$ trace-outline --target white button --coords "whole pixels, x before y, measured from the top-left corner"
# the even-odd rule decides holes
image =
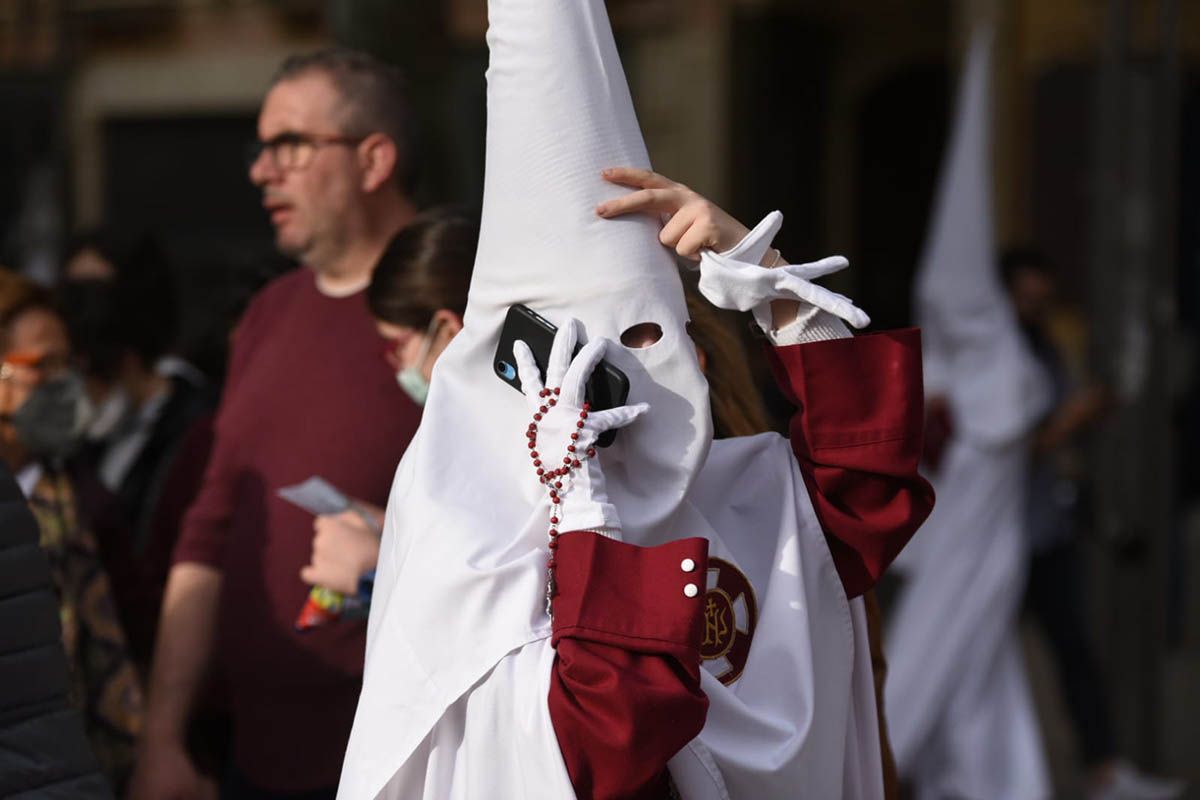
[[[682,560],[680,566],[681,570],[686,573],[689,573],[695,570],[696,565],[693,559],[687,558]]]
[[[687,583],[684,588],[684,592],[685,596],[689,598],[693,598],[697,596],[699,590],[696,584],[692,583]]]

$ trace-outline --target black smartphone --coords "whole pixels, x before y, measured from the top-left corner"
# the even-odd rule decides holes
[[[513,348],[514,341],[523,341],[529,346],[544,381],[550,353],[557,328],[547,320],[526,306],[520,304],[509,307],[494,359],[493,368],[498,377],[519,392],[521,388]],[[601,360],[590,377],[584,395],[593,410],[603,410],[625,405],[629,391],[629,380],[623,372],[605,360]],[[600,435],[597,440],[597,446],[608,447],[615,439],[617,430],[609,430]],[[576,344],[575,355],[583,346]]]

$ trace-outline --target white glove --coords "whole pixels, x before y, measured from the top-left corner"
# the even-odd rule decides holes
[[[811,282],[817,278],[840,271],[848,266],[848,261],[842,256],[829,257],[813,263],[764,268],[759,264],[782,224],[782,214],[776,210],[762,220],[743,240],[729,250],[719,254],[706,250],[701,252],[699,290],[713,305],[727,310],[752,311],[759,326],[768,333],[773,327],[769,301],[782,299],[804,302],[840,318],[855,328],[862,328],[869,324],[869,317],[848,298]]]
[[[601,433],[630,424],[650,408],[644,403],[585,413],[583,407],[586,384],[609,344],[605,338],[597,338],[587,344],[572,358],[578,336],[578,321],[570,319],[558,329],[550,352],[544,385],[532,352],[523,340],[514,342],[513,351],[523,392],[528,400],[536,430],[536,439],[531,439],[545,474],[571,466],[570,462],[578,461],[580,465],[564,476],[552,479],[547,487],[559,496],[556,528],[563,532],[590,530],[620,540],[620,521],[616,510],[607,499],[603,475],[593,445]]]

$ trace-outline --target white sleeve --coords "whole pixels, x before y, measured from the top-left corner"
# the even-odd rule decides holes
[[[848,338],[853,334],[841,319],[811,304],[801,303],[802,308],[796,319],[782,328],[763,331],[774,346],[786,346],[833,339]]]

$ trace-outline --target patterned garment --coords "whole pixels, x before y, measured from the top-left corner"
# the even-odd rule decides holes
[[[66,476],[48,471],[38,480],[29,503],[40,529],[40,544],[49,559],[54,586],[59,598],[63,642],[72,671],[72,700],[83,716],[88,737],[99,762],[115,788],[123,786],[132,768],[136,738],[142,726],[144,707],[142,687],[127,648],[125,635],[119,623],[109,580],[101,564],[97,542],[91,531],[78,522],[74,492]]]

